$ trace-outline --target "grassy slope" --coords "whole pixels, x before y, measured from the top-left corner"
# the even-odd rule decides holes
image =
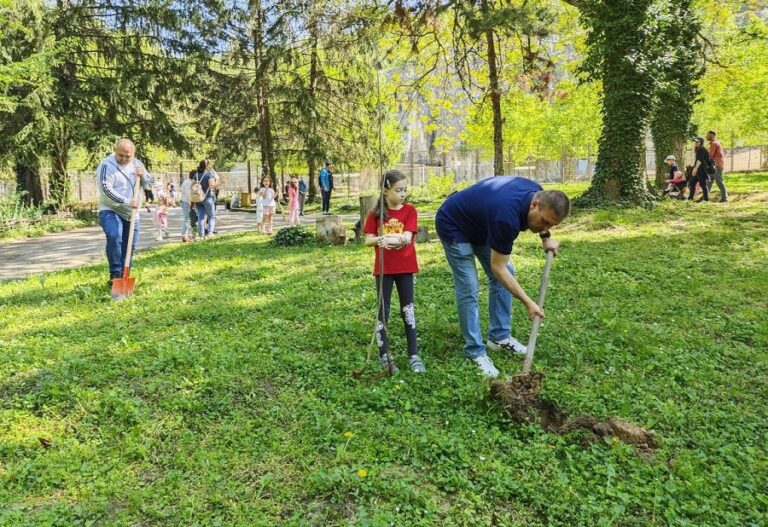
[[[462,356],[449,271],[438,243],[420,244],[417,307],[420,343],[429,372],[421,378],[407,372],[394,379],[356,381],[349,373],[363,362],[373,323],[372,254],[364,247],[272,249],[255,235],[237,235],[202,244],[166,247],[138,257],[138,293],[124,304],[109,302],[101,265],[0,286],[0,525],[130,525],[153,526],[226,525],[764,525],[767,510],[768,336],[766,175],[729,177],[729,188],[741,193],[727,206],[668,202],[651,211],[578,212],[558,233],[564,250],[555,263],[535,368],[546,373],[545,394],[569,413],[622,416],[657,431],[663,448],[649,461],[620,444],[598,444],[585,449],[562,437],[507,424],[488,400],[486,385]],[[524,286],[534,294],[544,262],[534,235],[524,234],[516,246],[514,260]],[[504,374],[517,371],[520,359],[493,355]],[[517,337],[526,338],[528,325],[518,304],[513,327]],[[403,350],[402,328],[396,320],[392,327],[394,349]],[[46,450],[38,438],[52,442]]]

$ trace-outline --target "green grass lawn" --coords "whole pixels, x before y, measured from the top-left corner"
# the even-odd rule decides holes
[[[563,250],[554,263],[534,369],[545,372],[544,395],[571,415],[619,416],[655,431],[662,447],[648,460],[620,442],[580,446],[574,439],[508,423],[489,399],[487,384],[462,356],[450,272],[438,242],[418,245],[420,265],[416,294],[420,347],[429,372],[421,377],[407,372],[401,322],[392,320],[392,345],[403,373],[393,378],[355,380],[350,373],[363,364],[374,323],[373,250],[353,245],[343,247],[273,248],[255,234],[232,235],[201,244],[168,246],[137,257],[137,294],[123,303],[110,302],[103,264],[0,285],[0,526],[293,526],[306,525],[437,526],[766,525],[768,516],[768,269],[768,174],[728,177],[733,199],[727,205],[665,202],[651,210],[579,211],[556,233]],[[534,295],[544,261],[536,236],[528,232],[519,238],[513,257],[522,285]],[[491,353],[503,374],[514,374],[521,366],[520,358]],[[530,328],[519,303],[514,310],[513,333],[524,341]]]

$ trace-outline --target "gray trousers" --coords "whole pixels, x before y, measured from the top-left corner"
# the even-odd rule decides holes
[[[721,201],[727,201],[727,191],[724,184],[723,173],[724,170],[723,167],[716,166],[716,170],[715,174],[711,176],[707,188],[711,190],[713,182],[716,182],[721,194]]]

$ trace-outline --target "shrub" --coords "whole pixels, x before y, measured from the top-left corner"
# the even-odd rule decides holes
[[[298,246],[308,245],[314,243],[315,236],[305,228],[300,226],[280,228],[272,240],[272,244],[279,247]]]

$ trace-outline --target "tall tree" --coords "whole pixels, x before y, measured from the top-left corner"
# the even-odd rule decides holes
[[[440,15],[447,12],[452,15],[452,55],[456,72],[466,93],[474,103],[477,99],[477,92],[481,93],[481,100],[490,99],[493,125],[494,175],[504,174],[504,156],[502,94],[502,44],[512,45],[513,38],[525,52],[525,65],[529,70],[552,67],[552,62],[542,57],[547,53],[539,44],[548,34],[548,28],[552,21],[552,14],[547,2],[527,2],[515,3],[504,0],[435,0],[412,4],[403,0],[395,3],[394,17],[416,42],[425,35],[424,27],[439,20]],[[480,82],[477,70],[482,65],[485,69],[484,82]],[[535,88],[545,90],[549,88],[546,84]],[[439,50],[445,53],[445,48],[441,46]]]
[[[577,202],[583,204],[598,204],[608,202],[619,202],[642,205],[653,199],[647,185],[644,165],[645,141],[655,86],[654,76],[659,69],[660,42],[665,35],[659,33],[654,0],[585,0],[571,3],[580,8],[588,33],[588,54],[584,64],[584,71],[602,81],[603,91],[601,99],[602,105],[603,128],[598,142],[598,155],[591,187]]]
[[[682,161],[686,142],[692,135],[693,131],[691,122],[694,106],[699,96],[698,81],[704,73],[703,49],[695,49],[700,46],[698,36],[701,29],[701,23],[693,7],[691,0],[670,0],[659,5],[658,28],[663,34],[664,51],[660,63],[660,70],[655,72],[657,83],[653,99],[653,107],[650,128],[655,150],[657,187],[663,185],[669,170],[663,159],[672,154]]]
[[[0,161],[10,162],[16,174],[17,189],[28,204],[41,205],[44,197],[40,174],[40,156],[44,153],[49,124],[46,111],[51,96],[52,78],[49,73],[53,52],[52,41],[46,36],[45,15],[42,2],[35,0],[0,0],[0,26],[4,27],[0,35]]]
[[[46,151],[51,160],[52,171],[50,180],[51,196],[57,206],[65,206],[69,200],[68,155],[73,146],[79,145],[91,150],[99,150],[121,136],[131,136],[140,148],[150,143],[181,151],[188,145],[177,117],[190,89],[196,89],[187,79],[211,42],[198,29],[216,13],[217,2],[167,2],[163,0],[149,0],[140,4],[134,1],[57,0],[55,4],[45,4],[47,31],[53,37],[56,54],[50,71],[54,80],[46,115],[49,124]]]

